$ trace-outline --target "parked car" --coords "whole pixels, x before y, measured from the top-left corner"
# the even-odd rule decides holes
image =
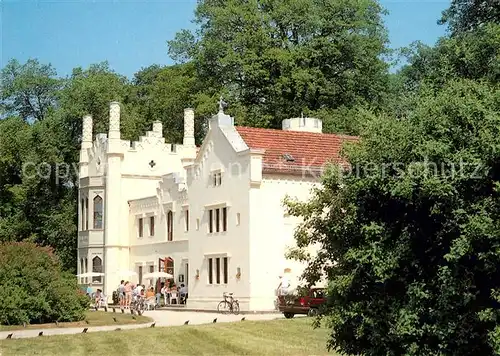
[[[278,307],[279,311],[283,313],[286,318],[293,318],[295,314],[306,314],[312,316],[317,314],[320,306],[326,302],[325,292],[324,288],[311,288],[306,295],[297,297],[283,296],[278,296]]]

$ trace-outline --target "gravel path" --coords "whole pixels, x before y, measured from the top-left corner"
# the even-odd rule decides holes
[[[240,321],[243,317],[247,320],[270,320],[284,317],[280,314],[258,314],[236,315],[223,315],[214,313],[181,311],[165,311],[159,310],[157,311],[146,311],[144,315],[152,318],[155,322],[155,326],[159,327],[184,325],[185,321],[189,321],[189,325],[195,325],[212,323],[216,317],[218,322],[231,322]],[[12,333],[12,338],[27,338],[38,337],[40,331],[43,331],[43,336],[74,334],[82,333],[84,327],[76,328],[58,328],[36,329],[25,329],[0,332],[0,340],[6,339],[8,335]],[[118,328],[125,330],[150,327],[152,323],[147,324],[98,326],[93,327],[89,326],[87,332],[112,331]]]

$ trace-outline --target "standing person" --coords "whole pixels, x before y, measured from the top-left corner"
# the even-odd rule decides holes
[[[156,297],[156,302],[158,306],[160,306],[161,298],[161,297],[163,293],[164,285],[163,281],[160,286],[160,290],[157,290]]]
[[[185,304],[186,301],[188,297],[188,288],[183,284],[181,284],[181,287],[179,291],[180,292],[181,302]]]
[[[126,281],[124,286],[125,296],[125,308],[129,308],[132,298],[132,286],[130,282],[128,281]]]
[[[123,308],[125,304],[125,281],[123,280],[122,279],[118,288],[119,302],[120,308]]]
[[[283,295],[287,295],[289,291],[290,283],[290,281],[286,275],[285,275],[281,277],[280,290],[280,294]]]

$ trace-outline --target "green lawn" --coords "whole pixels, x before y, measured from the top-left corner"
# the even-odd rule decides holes
[[[311,325],[312,319],[308,318],[297,318],[288,320],[256,321],[246,321],[231,323],[222,323],[194,326],[189,325],[163,328],[150,328],[133,330],[45,337],[29,339],[13,339],[0,341],[0,356],[14,355],[103,355],[109,356],[140,355],[283,355],[327,355],[326,346],[328,330],[324,328],[314,330]]]
[[[123,314],[118,308],[117,313],[113,313],[100,311],[88,311],[86,315],[86,321],[59,323],[57,326],[56,323],[44,324],[33,324],[27,325],[26,329],[55,328],[62,328],[88,326],[118,325],[123,324],[138,324],[152,322],[153,320],[146,316],[138,316],[136,315],[134,320],[130,312]],[[0,325],[0,331],[5,331],[23,329],[23,326],[14,326]],[[116,323],[113,319],[113,317],[117,319]]]

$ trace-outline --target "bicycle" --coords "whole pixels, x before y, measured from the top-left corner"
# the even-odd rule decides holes
[[[144,312],[146,309],[146,305],[145,300],[143,297],[139,296],[134,296],[130,304],[130,309],[133,309],[139,312]]]
[[[219,303],[217,307],[217,311],[223,314],[234,313],[232,314],[238,315],[240,310],[239,305],[239,301],[235,299],[234,300],[233,293],[228,293],[224,292],[223,295],[223,300]]]

